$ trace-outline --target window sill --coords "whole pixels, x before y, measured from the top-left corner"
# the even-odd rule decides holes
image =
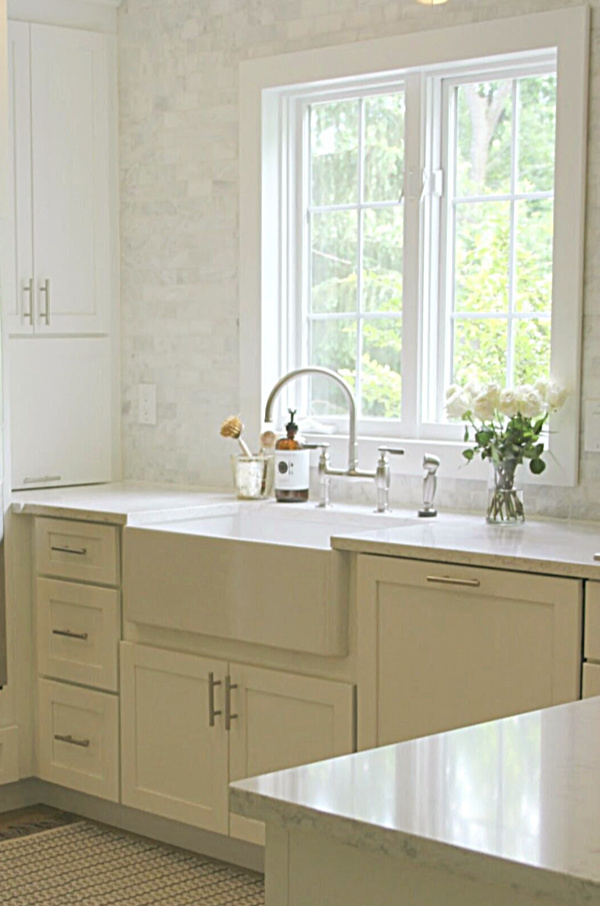
[[[379,446],[391,446],[404,449],[405,455],[401,457],[390,457],[391,473],[423,477],[423,458],[425,454],[432,454],[439,457],[441,463],[438,473],[440,479],[466,480],[487,482],[489,469],[489,464],[478,459],[467,464],[461,453],[469,446],[462,441],[410,439],[383,437],[358,437],[358,457],[360,468],[368,470],[375,470]],[[533,476],[526,467],[523,471],[523,482],[558,487],[573,487],[577,484],[552,456],[551,452],[547,452],[546,458],[547,468],[542,476]],[[328,443],[332,466],[346,468],[348,452],[348,435],[303,434],[304,440],[308,443]],[[318,462],[318,451],[312,453],[314,466]]]

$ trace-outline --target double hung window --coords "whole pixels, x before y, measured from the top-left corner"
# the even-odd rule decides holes
[[[291,92],[288,143],[293,174],[287,234],[296,264],[288,294],[289,362],[295,366],[320,365],[336,370],[353,388],[363,431],[418,436],[423,423],[444,424],[445,389],[454,382],[496,382],[503,387],[549,377],[551,352],[553,202],[556,119],[556,56],[534,54],[521,59],[432,71],[412,71],[386,81],[365,79],[357,86],[306,87],[302,94]],[[305,395],[305,410],[317,419],[334,420],[343,404],[334,385],[316,377]]]
[[[419,471],[422,453],[444,443],[446,474],[459,475],[462,431],[444,412],[445,391],[454,382],[496,383],[509,387],[551,376],[569,388],[570,401],[550,425],[551,463],[545,479],[557,484],[573,484],[577,477],[589,10],[578,8],[408,35],[248,62],[241,70],[241,232],[240,289],[242,401],[248,423],[258,425],[268,390],[282,373],[310,364],[334,369],[349,383],[357,402],[359,441],[373,450],[378,439],[392,436],[405,442],[404,468]],[[295,408],[331,432],[343,435],[347,424],[346,401],[334,383],[318,376],[289,388]]]

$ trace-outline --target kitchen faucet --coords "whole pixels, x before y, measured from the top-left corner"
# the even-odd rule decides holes
[[[346,382],[333,370],[318,366],[305,366],[291,371],[282,377],[271,390],[265,406],[265,422],[269,423],[273,421],[273,408],[274,402],[280,391],[291,381],[304,376],[316,375],[330,378],[342,389],[348,402],[349,414],[349,432],[348,463],[346,469],[333,468],[329,465],[328,444],[315,444],[313,448],[321,448],[319,463],[320,507],[325,507],[329,505],[328,487],[329,483],[329,476],[356,478],[372,478],[376,480],[377,494],[377,512],[385,512],[389,510],[390,471],[388,454],[402,455],[404,450],[387,447],[379,447],[379,458],[376,471],[372,472],[360,469],[358,465],[358,453],[356,419],[356,404],[353,394]]]

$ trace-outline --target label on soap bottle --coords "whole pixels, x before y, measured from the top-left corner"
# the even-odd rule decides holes
[[[309,469],[310,465],[310,450],[277,450],[275,454],[275,488],[281,490],[294,490],[299,491],[308,490],[310,481]]]

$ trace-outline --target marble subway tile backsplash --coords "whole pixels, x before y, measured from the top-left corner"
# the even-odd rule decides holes
[[[428,7],[411,0],[202,0],[123,0],[119,13],[123,434],[125,478],[202,483],[213,486],[230,486],[229,455],[234,450],[218,435],[221,420],[239,409],[238,307],[238,64],[245,59],[508,16],[581,5],[579,0],[451,0],[445,6]],[[595,139],[600,131],[600,0],[589,0],[593,12],[590,85],[590,131],[584,316],[583,391],[586,398],[600,398],[600,144]],[[600,519],[600,455],[582,454],[580,487],[571,490],[532,485],[527,488],[527,512],[566,518]],[[438,505],[483,511],[486,491],[478,481],[445,481],[441,474]],[[137,384],[155,383],[158,395],[158,426],[137,424]],[[420,479],[394,475],[392,500],[412,507],[420,502]],[[373,487],[362,482],[336,483],[332,495],[372,500]]]

